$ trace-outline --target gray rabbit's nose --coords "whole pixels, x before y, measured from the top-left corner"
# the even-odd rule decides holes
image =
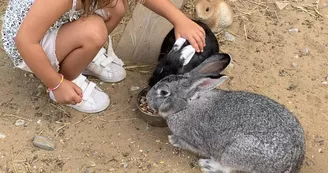
[[[153,115],[157,115],[158,114],[158,110],[152,108],[148,106],[147,107],[148,111],[152,113]]]
[[[157,104],[153,102],[148,102],[148,108],[150,111],[151,109],[154,114],[158,114],[158,109],[159,111],[160,104]]]
[[[151,109],[153,113],[154,114],[158,114],[158,109],[150,108],[149,106],[149,109]]]
[[[148,108],[155,112],[157,112],[159,107],[160,106],[158,106],[155,104],[148,104]]]

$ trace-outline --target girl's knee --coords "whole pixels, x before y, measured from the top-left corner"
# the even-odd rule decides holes
[[[92,45],[97,47],[101,47],[106,43],[108,36],[108,32],[105,23],[101,17],[97,16],[88,16],[86,20],[84,22],[86,23],[83,25],[84,35],[81,37],[85,38],[85,43],[88,44],[92,44]]]

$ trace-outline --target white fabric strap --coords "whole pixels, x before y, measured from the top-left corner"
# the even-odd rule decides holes
[[[80,76],[76,78],[76,79],[72,81],[74,83],[81,88],[82,91],[84,92],[84,91],[87,87],[88,86],[88,82],[86,81],[86,77],[82,75],[80,75]]]
[[[104,68],[108,65],[113,62],[113,58],[109,57],[107,57],[106,52],[107,51],[103,48],[102,47],[96,56],[92,61],[92,62],[98,66],[100,66]]]
[[[92,82],[89,82],[88,86],[86,88],[83,93],[83,98],[81,99],[85,100],[89,100],[88,99],[91,95],[96,86],[96,84]]]
[[[76,0],[73,0],[73,2],[72,9],[75,10],[76,10],[76,4],[77,4]]]
[[[92,63],[88,66],[93,70],[91,71],[96,71],[99,73],[103,72],[102,71],[102,69],[110,70],[110,69],[109,65],[112,63],[122,66],[124,65],[124,62],[120,59],[117,56],[114,52],[112,45],[112,40],[109,34],[108,41],[108,46],[107,53],[105,48],[101,48],[95,57],[92,61]]]
[[[109,57],[106,58],[100,62],[100,65],[104,68],[108,65],[112,63],[113,62],[113,58]]]
[[[113,62],[121,66],[125,65],[124,64],[124,62],[120,59],[118,57],[115,53],[112,46],[113,46],[111,37],[109,34],[108,39],[108,47],[107,51],[108,57],[112,59]]]
[[[112,42],[111,36],[109,34],[108,39],[108,49],[107,50],[108,56],[116,56],[117,57],[114,52],[112,45],[113,45]]]
[[[100,49],[96,56],[92,61],[94,63],[104,68],[108,65],[114,62],[119,65],[123,66],[124,65],[123,61],[118,58],[115,54],[112,48],[112,45],[110,40],[108,47],[108,52],[107,50],[108,55],[106,55],[106,50],[103,48]]]
[[[99,62],[100,65],[99,58],[100,60],[100,61],[104,59],[105,58],[107,57],[105,56],[106,50],[104,48],[101,48],[95,57],[92,61],[92,62],[97,63],[95,62]]]
[[[108,12],[104,9],[98,9],[94,12],[97,14],[102,17],[105,21],[109,20],[110,16],[110,13]]]
[[[83,93],[83,98],[81,99],[86,100],[91,96],[93,90],[95,89],[96,85],[95,83],[87,81],[87,78],[85,76],[81,75],[79,77],[72,81],[74,83],[81,88],[81,89]]]

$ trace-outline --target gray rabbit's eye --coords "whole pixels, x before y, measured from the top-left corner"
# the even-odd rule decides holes
[[[170,93],[168,91],[164,90],[159,90],[158,92],[160,95],[165,97],[170,95]]]

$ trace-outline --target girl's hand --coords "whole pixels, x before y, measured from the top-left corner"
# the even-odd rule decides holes
[[[61,84],[59,88],[53,91],[53,93],[57,102],[61,104],[69,104],[76,105],[76,104],[81,102],[82,100],[82,89],[72,82],[64,79],[63,83]]]
[[[206,36],[204,29],[196,23],[188,18],[184,18],[175,24],[175,33],[176,39],[182,37],[188,40],[189,42],[197,52],[201,52],[205,46],[205,34]]]

